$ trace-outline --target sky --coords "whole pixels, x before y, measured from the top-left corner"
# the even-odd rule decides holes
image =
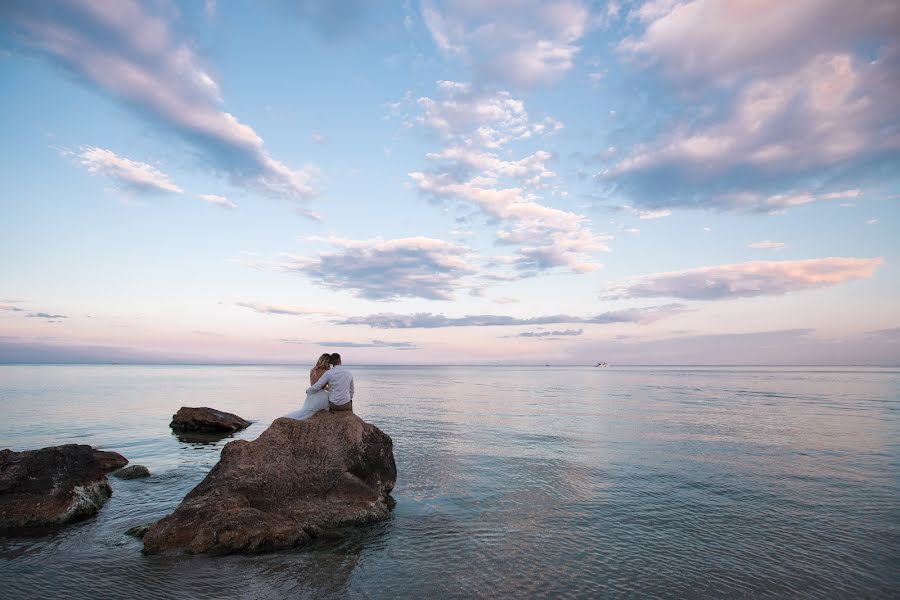
[[[340,351],[346,364],[594,364],[899,365],[900,345],[900,6],[895,0],[671,0],[589,2],[585,0],[259,1],[6,0],[0,7],[0,362],[314,363],[320,353]]]

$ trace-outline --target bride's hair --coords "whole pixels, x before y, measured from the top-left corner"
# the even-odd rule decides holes
[[[331,365],[330,364],[330,360],[331,354],[325,353],[320,356],[314,368],[314,369],[329,370]]]

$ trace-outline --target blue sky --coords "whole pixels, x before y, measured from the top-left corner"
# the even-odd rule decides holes
[[[763,0],[604,2],[522,0],[391,2],[203,2],[62,0],[6,3],[0,9],[0,121],[4,130],[0,223],[0,361],[311,362],[323,350],[338,349],[355,363],[402,363],[859,364],[900,364],[898,241],[900,125],[900,6],[890,0],[773,2]]]

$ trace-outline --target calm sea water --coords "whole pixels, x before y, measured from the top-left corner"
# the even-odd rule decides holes
[[[297,551],[256,556],[204,557],[142,556],[140,542],[122,534],[131,526],[151,522],[170,512],[216,462],[226,440],[205,444],[179,440],[167,427],[171,416],[180,406],[214,406],[256,421],[236,438],[255,439],[274,419],[299,405],[307,370],[293,367],[0,366],[0,446],[19,450],[73,442],[119,451],[154,474],[148,480],[112,481],[114,496],[97,517],[51,534],[0,540],[0,598],[265,598],[392,597],[821,598],[900,597],[900,371],[872,369],[351,367],[357,382],[356,412],[392,436],[399,471],[392,520],[324,539]]]

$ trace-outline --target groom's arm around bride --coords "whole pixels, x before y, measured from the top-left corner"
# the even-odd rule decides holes
[[[331,411],[339,411],[352,410],[352,400],[355,392],[355,388],[352,373],[341,365],[341,356],[335,352],[331,357],[332,368],[324,373],[307,391],[308,394],[321,389],[326,385],[330,383],[329,407]]]

